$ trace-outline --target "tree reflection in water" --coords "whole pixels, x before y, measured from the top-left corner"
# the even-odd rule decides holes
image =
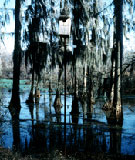
[[[10,115],[11,113],[12,121],[12,125],[13,139],[13,149],[14,151],[18,151],[21,150],[20,137],[20,128],[19,117],[21,108],[20,103],[15,103],[17,104],[11,103],[10,104],[8,108],[9,108]],[[21,100],[17,101],[20,102],[20,101]]]
[[[122,133],[123,119],[123,111],[122,107],[120,107],[118,108],[117,106],[116,110],[114,110],[106,111],[106,118],[109,125],[110,135],[110,152],[114,154],[120,154],[121,152],[121,137]]]
[[[58,123],[61,122],[61,109],[62,107],[61,98],[58,88],[56,91],[56,97],[54,103],[54,105],[53,105],[55,109],[56,117]]]
[[[72,123],[78,124],[79,116],[79,109],[78,98],[75,93],[74,96],[72,98],[72,113],[71,111],[72,117]]]
[[[34,104],[33,103],[29,103],[28,105],[29,109],[29,114],[30,112],[32,123],[32,127],[34,124],[34,112],[33,114],[34,110]]]
[[[80,104],[78,100],[73,97],[72,100],[72,123],[66,124],[66,126],[62,123],[60,117],[57,117],[57,114],[61,114],[61,107],[59,110],[55,110],[56,112],[56,118],[57,122],[49,121],[41,121],[39,116],[39,104],[33,105],[34,104],[29,105],[29,111],[31,115],[31,119],[32,121],[31,125],[27,131],[29,134],[29,138],[25,139],[25,144],[21,143],[21,142],[24,137],[20,137],[20,135],[24,135],[20,131],[20,125],[28,122],[19,123],[20,107],[8,107],[12,117],[13,139],[13,149],[22,151],[23,147],[23,153],[28,154],[45,154],[46,157],[50,155],[50,154],[54,155],[55,152],[60,152],[67,155],[75,155],[87,157],[92,153],[106,153],[117,154],[121,153],[121,140],[123,120],[123,110],[111,111],[105,112],[108,124],[102,123],[93,119],[93,107],[88,101],[84,100],[82,104],[83,113],[79,112],[80,108]],[[35,105],[35,120],[34,117],[34,107]],[[73,110],[74,111],[79,114],[73,114]],[[46,111],[45,114],[49,114]],[[66,128],[66,134],[65,131],[65,126]],[[82,124],[79,123],[82,121]]]

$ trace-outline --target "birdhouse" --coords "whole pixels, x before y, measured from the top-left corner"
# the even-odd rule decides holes
[[[61,15],[59,19],[59,35],[62,37],[69,37],[71,32],[71,20],[68,16],[64,15]]]

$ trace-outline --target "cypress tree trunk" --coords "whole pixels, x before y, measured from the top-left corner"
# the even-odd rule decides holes
[[[19,104],[20,103],[19,94],[19,87],[20,71],[21,55],[21,0],[16,0],[15,3],[15,47],[13,55],[13,83],[12,94],[11,103],[15,104]]]
[[[110,108],[114,107],[113,106],[114,94],[114,85],[115,71],[116,62],[115,61],[116,48],[115,44],[116,40],[116,30],[114,26],[113,38],[113,42],[114,40],[113,44],[114,42],[113,47],[111,58],[112,66],[110,76],[111,77],[110,84],[110,92],[109,90],[110,94],[109,96],[110,102]],[[115,20],[114,18],[114,22],[115,24]]]
[[[116,61],[112,60],[112,67],[111,76],[111,80],[110,84],[111,82],[110,86],[111,90],[110,88],[110,98],[109,96],[111,105],[113,104],[114,94],[114,83],[115,69],[115,62]]]
[[[112,66],[111,77],[110,94],[110,101],[106,103],[103,107],[105,109],[111,108],[112,109],[116,109],[115,115],[117,112],[121,112],[121,84],[122,66],[123,48],[123,12],[123,0],[118,0],[120,1],[114,0],[114,16],[115,14],[114,23],[114,34],[112,58]]]
[[[35,60],[32,61],[34,61],[32,71],[32,81],[31,88],[28,99],[27,98],[26,103],[34,103],[34,88],[35,74],[35,66],[34,68],[35,64]],[[34,60],[35,58],[34,57],[36,56],[33,55]]]
[[[114,90],[114,102],[113,106],[116,107],[114,108],[121,107],[121,80],[122,64],[123,48],[123,18],[122,14],[123,8],[123,0],[118,0],[120,1],[114,0],[115,9],[116,23],[116,44],[115,61],[116,64],[115,69],[115,73]]]
[[[33,67],[33,69],[32,69],[32,84],[31,84],[31,89],[28,100],[30,103],[33,103],[34,102],[34,94],[33,93],[34,92],[34,79],[35,79],[34,67]],[[34,66],[34,65],[33,65]]]
[[[86,93],[86,88],[87,84],[86,73],[86,64],[84,64],[83,71],[83,93],[87,94]],[[85,63],[85,62],[84,61],[84,63]]]
[[[78,54],[79,50],[78,45],[79,47],[78,41],[79,37],[78,33],[79,27],[79,12],[78,8],[75,7],[78,7],[78,1],[76,0],[74,0],[74,4],[73,2],[74,7],[72,11],[73,17],[73,33],[72,31],[73,39],[73,44],[77,46],[74,50],[73,55],[73,63],[72,61],[73,65],[74,79],[74,85],[75,89],[74,92],[76,97],[77,95],[78,90],[77,88],[77,84],[76,69],[77,71],[76,64],[76,55]],[[65,6],[67,3],[67,1],[65,1]]]

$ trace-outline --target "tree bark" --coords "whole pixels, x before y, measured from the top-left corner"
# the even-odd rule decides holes
[[[13,55],[13,80],[12,95],[11,102],[16,104],[17,103],[19,104],[20,103],[19,94],[19,85],[20,75],[20,71],[21,55],[21,0],[16,0],[15,3],[15,47]]]
[[[86,71],[86,62],[83,63],[85,63],[83,69],[83,91],[85,94],[87,89],[86,86],[87,88],[87,84]]]
[[[119,2],[116,0],[114,0],[115,11],[116,21],[116,44],[115,61],[116,64],[115,69],[115,73],[114,90],[114,106],[115,108],[120,107],[121,107],[121,80],[122,64],[123,48],[123,14],[122,16],[123,8],[123,0],[120,0]]]
[[[114,3],[114,30],[113,45],[112,60],[111,58],[112,64],[111,78],[110,93],[110,101],[106,103],[103,107],[105,109],[116,109],[116,115],[121,109],[121,84],[122,66],[123,48],[123,0],[118,0],[120,1],[115,0],[113,1]]]

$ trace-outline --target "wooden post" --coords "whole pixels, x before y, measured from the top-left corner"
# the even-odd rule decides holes
[[[64,83],[64,92],[65,90],[64,94],[65,92],[64,97],[64,122],[66,125],[66,36],[64,39],[64,65],[65,73],[64,71],[65,76]]]

